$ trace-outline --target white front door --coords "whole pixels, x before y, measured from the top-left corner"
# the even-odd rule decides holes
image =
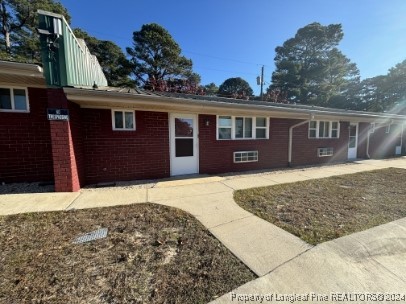
[[[398,124],[395,130],[396,134],[395,151],[395,155],[401,155],[402,149],[402,144],[403,130],[403,126],[402,124]]]
[[[357,154],[358,136],[358,123],[350,123],[349,129],[349,133],[348,152],[348,159],[355,159],[357,158]]]
[[[170,149],[171,171],[171,175],[182,175],[198,173],[198,136],[197,115],[191,114],[170,114]]]

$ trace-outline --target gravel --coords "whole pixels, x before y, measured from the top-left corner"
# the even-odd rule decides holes
[[[12,194],[33,193],[41,193],[54,192],[54,186],[52,182],[35,182],[31,183],[1,183],[0,186],[0,194]]]

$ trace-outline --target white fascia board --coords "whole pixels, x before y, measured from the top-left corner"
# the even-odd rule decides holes
[[[402,116],[382,113],[344,112],[335,112],[329,109],[324,110],[316,109],[291,108],[274,106],[269,106],[254,104],[249,104],[229,103],[218,101],[194,100],[186,98],[177,98],[164,96],[141,94],[137,95],[135,94],[111,91],[91,90],[72,88],[63,88],[68,99],[84,107],[98,108],[110,108],[117,105],[127,107],[143,109],[149,109],[157,111],[171,111],[173,110],[192,113],[211,114],[218,114],[260,115],[278,118],[301,119],[310,119],[311,116],[313,120],[334,120],[354,122],[384,122],[391,119],[401,122],[406,122],[406,116]]]

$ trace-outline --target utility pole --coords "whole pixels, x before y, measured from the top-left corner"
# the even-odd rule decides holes
[[[264,76],[264,66],[262,66],[261,71],[261,79],[260,77],[261,82],[260,84],[261,86],[260,97],[262,102],[263,100],[263,92]]]

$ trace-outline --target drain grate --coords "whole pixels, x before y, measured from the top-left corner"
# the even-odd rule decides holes
[[[78,244],[96,240],[99,239],[105,238],[107,235],[108,229],[106,228],[102,228],[85,234],[76,238],[73,242],[74,244]]]

